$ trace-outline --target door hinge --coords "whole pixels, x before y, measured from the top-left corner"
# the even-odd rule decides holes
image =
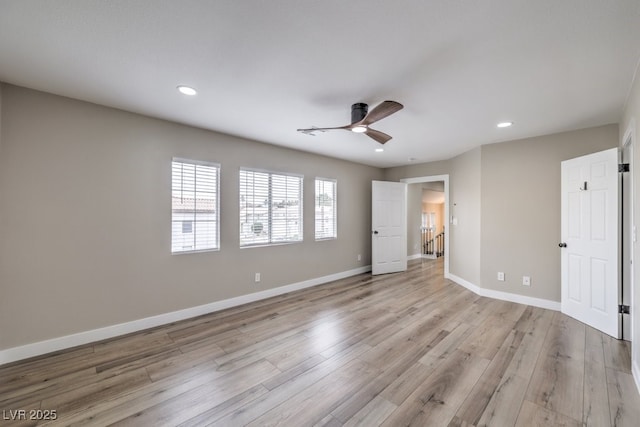
[[[619,314],[630,314],[630,306],[626,305],[619,305]]]
[[[628,172],[630,171],[630,167],[629,163],[623,163],[618,165],[618,172],[621,173]]]

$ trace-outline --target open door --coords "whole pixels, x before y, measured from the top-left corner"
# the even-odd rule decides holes
[[[372,275],[382,274],[403,271],[407,270],[407,220],[406,205],[407,183],[372,181]]]
[[[620,338],[618,305],[619,301],[619,227],[618,150],[615,148],[562,162],[561,171],[561,289],[561,311],[574,318],[616,338]]]

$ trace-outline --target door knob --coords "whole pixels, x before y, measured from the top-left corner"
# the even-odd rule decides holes
[[[558,246],[561,248],[566,248],[567,246],[567,244],[563,242],[561,244],[560,242]]]

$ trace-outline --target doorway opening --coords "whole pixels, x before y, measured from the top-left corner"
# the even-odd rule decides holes
[[[444,239],[446,232],[444,210],[444,181],[438,181],[428,183],[410,184],[408,194],[408,218],[407,223],[413,225],[408,228],[408,253],[413,258],[420,258],[435,259],[444,256],[445,243]],[[416,230],[415,224],[419,219],[420,223]]]
[[[449,277],[449,234],[447,225],[449,217],[449,175],[437,175],[404,179],[400,181],[408,184],[407,217],[407,249],[408,259],[429,258],[435,259],[440,257],[444,258],[444,276]]]

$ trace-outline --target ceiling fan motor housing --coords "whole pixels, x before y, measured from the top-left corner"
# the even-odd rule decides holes
[[[360,121],[367,115],[368,111],[368,105],[364,103],[356,103],[352,105],[351,118],[351,122],[352,124]]]

